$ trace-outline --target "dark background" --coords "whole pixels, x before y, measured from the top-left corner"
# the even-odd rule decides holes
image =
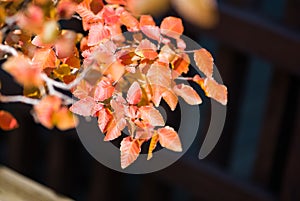
[[[228,86],[229,96],[226,124],[220,140],[213,152],[201,162],[197,157],[202,137],[200,132],[196,141],[184,157],[166,169],[146,175],[134,175],[122,174],[107,168],[96,161],[89,155],[79,140],[74,130],[63,132],[54,129],[50,131],[35,123],[29,114],[31,107],[20,104],[0,104],[0,107],[12,112],[20,123],[20,129],[8,132],[0,131],[0,163],[9,167],[65,195],[77,200],[89,200],[93,201],[104,200],[156,200],[189,201],[197,200],[206,201],[269,201],[273,200],[290,201],[300,201],[300,195],[300,41],[300,0],[219,0],[220,23],[214,28],[209,30],[198,27],[185,21],[185,34],[212,52],[224,82]],[[9,76],[1,70],[0,76],[4,94],[17,94],[23,91],[13,84]],[[165,15],[178,15],[171,8]],[[209,119],[202,119],[201,125],[205,128]]]

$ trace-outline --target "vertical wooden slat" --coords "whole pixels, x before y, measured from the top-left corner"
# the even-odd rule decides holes
[[[221,45],[219,48],[218,53],[216,57],[216,64],[221,75],[224,83],[228,87],[229,95],[229,99],[227,109],[229,112],[227,113],[226,120],[224,128],[223,133],[217,145],[212,152],[207,158],[208,160],[217,164],[222,167],[226,167],[228,165],[231,152],[232,144],[236,127],[236,122],[237,122],[239,106],[243,95],[243,81],[245,78],[245,74],[247,67],[247,60],[244,55],[225,45]]]
[[[283,114],[287,100],[287,96],[289,84],[289,78],[287,74],[281,71],[277,71],[273,75],[272,81],[267,103],[267,107],[265,113],[263,122],[263,126],[260,133],[260,139],[257,154],[255,165],[253,173],[253,180],[259,183],[260,186],[267,187],[270,183],[271,179],[272,167],[276,151],[276,147],[281,126],[281,122],[283,118]]]
[[[139,196],[137,200],[151,201],[156,200],[160,201],[169,200],[171,199],[171,193],[166,184],[154,178],[150,175],[144,175],[141,182],[140,190],[138,196]]]
[[[111,201],[121,201],[124,195],[122,190],[123,186],[122,188],[123,175],[104,166],[97,161],[94,161],[93,167],[91,171],[91,175],[90,179],[88,197],[87,199],[90,201],[96,201],[100,200]]]
[[[299,21],[300,13],[299,14],[300,6],[300,1],[298,0],[287,0],[286,3],[285,15],[285,19],[284,19],[286,24],[290,27],[294,29],[299,31],[300,27],[300,19]]]
[[[299,86],[297,91],[294,92],[298,94],[297,103],[297,108],[294,109],[297,111],[295,120],[293,126],[293,130],[292,134],[293,134],[290,145],[288,154],[287,156],[286,167],[284,171],[283,178],[282,186],[281,199],[283,201],[296,201],[300,200],[300,162],[299,158],[300,154],[300,104],[299,106],[300,100],[300,84],[297,86]]]
[[[52,188],[58,192],[63,193],[61,194],[71,195],[74,189],[76,189],[76,180],[78,172],[78,162],[80,161],[80,157],[78,157],[78,148],[75,142],[75,134],[73,130],[67,131],[62,132],[57,130],[49,131],[49,135],[51,135],[48,149],[47,158],[47,175],[46,182],[48,186]]]

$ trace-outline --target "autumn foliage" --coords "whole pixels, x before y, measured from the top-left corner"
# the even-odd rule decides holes
[[[190,86],[182,82],[182,80],[194,82],[200,86],[207,96],[224,105],[227,105],[227,88],[213,79],[213,59],[211,54],[204,48],[192,51],[185,51],[186,45],[181,36],[184,31],[182,20],[176,17],[165,17],[158,26],[150,15],[135,16],[133,10],[134,0],[85,0],[81,1],[73,0],[63,0],[56,2],[48,0],[20,1],[1,1],[0,25],[5,32],[2,36],[1,52],[7,60],[2,66],[24,89],[24,96],[6,96],[0,93],[0,102],[21,102],[33,105],[33,115],[35,120],[47,128],[51,129],[55,127],[62,130],[73,128],[78,124],[78,119],[72,113],[86,117],[98,118],[99,131],[105,135],[104,140],[110,141],[120,137],[126,127],[129,135],[123,139],[120,145],[121,157],[121,167],[125,168],[134,162],[140,154],[142,144],[150,140],[148,160],[152,158],[154,150],[158,142],[163,147],[176,152],[182,151],[182,147],[178,133],[166,123],[158,108],[162,100],[166,102],[172,111],[176,109],[179,97],[183,99],[187,104],[194,105],[202,104],[202,100],[198,93]],[[60,28],[59,20],[72,18],[79,19],[86,34],[78,33]],[[7,130],[19,127],[15,118],[7,112],[0,111],[0,129]],[[202,74],[188,77],[188,72],[192,58]],[[72,92],[73,97],[68,96],[60,91],[67,90]],[[127,33],[123,34],[125,28]]]

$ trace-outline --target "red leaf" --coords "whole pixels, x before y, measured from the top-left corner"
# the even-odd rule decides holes
[[[225,85],[219,84],[212,78],[207,78],[204,80],[203,87],[203,88],[207,96],[214,99],[224,105],[228,104],[227,103],[227,89]]]
[[[159,135],[158,134],[154,134],[151,139],[149,147],[148,152],[147,160],[150,160],[151,159],[153,155],[152,153],[153,151],[156,147],[157,143],[159,139]]]
[[[90,5],[91,1],[89,0],[84,0],[77,6],[76,11],[82,18],[82,21],[84,30],[88,30],[90,29],[90,25],[94,23],[102,23],[103,21],[102,17],[98,15],[95,15],[91,9]]]
[[[129,136],[122,140],[120,149],[121,153],[121,165],[122,169],[126,168],[127,167],[135,161],[139,155],[139,154],[141,150],[141,144],[137,139],[133,139]]]
[[[87,97],[85,98],[80,100],[75,103],[69,108],[71,112],[72,112],[79,115],[84,116],[92,116],[93,114],[94,108],[96,103],[92,97]]]
[[[191,87],[187,85],[183,84],[178,84],[180,85],[176,85],[173,89],[174,91],[177,95],[182,97],[188,104],[193,105],[197,105],[202,103],[202,101],[200,97],[196,91]]]
[[[112,4],[126,5],[127,4],[126,0],[105,0],[107,3]]]
[[[134,82],[130,87],[127,93],[127,100],[129,104],[133,104],[134,105],[139,103],[141,99],[142,95],[142,91],[139,84],[137,83],[139,82]]]
[[[115,88],[112,86],[112,82],[108,80],[102,79],[104,80],[101,80],[98,84],[95,89],[94,98],[97,101],[103,101],[111,97],[113,93]]]
[[[116,98],[111,100],[110,103],[111,106],[113,110],[114,116],[115,116],[117,120],[119,120],[123,118],[124,118],[125,114],[125,111],[127,111],[126,106],[127,108],[125,99],[121,96],[117,96]]]
[[[107,6],[103,7],[103,8],[101,12],[103,17],[105,21],[105,24],[110,25],[118,24],[119,18],[119,17],[116,13],[116,12],[113,7],[110,7]]]
[[[160,112],[152,106],[141,106],[139,109],[140,114],[141,112],[141,116],[142,120],[147,122],[152,126],[164,126],[165,124],[164,120]]]
[[[92,25],[91,25],[88,37],[88,43],[87,41],[88,46],[93,46],[99,44],[102,40],[107,39],[110,37],[110,33],[108,29],[101,23],[96,23]]]
[[[166,17],[162,22],[160,27],[161,29],[161,33],[170,37],[175,38],[179,38],[182,33],[183,33],[184,29],[182,22],[183,21],[179,18],[174,17],[170,16],[172,17]]]
[[[8,112],[1,110],[0,111],[0,127],[2,130],[6,130],[6,131],[14,129],[18,127],[19,127],[17,120]]]
[[[180,152],[182,151],[182,148],[180,140],[178,135],[176,131],[172,128],[168,126],[166,126],[166,127],[158,129],[157,134],[158,132],[159,137],[159,141],[161,145],[162,146],[173,151]]]
[[[199,50],[195,51],[194,55],[194,59],[200,71],[201,71],[208,77],[212,77],[213,73],[213,58],[212,56],[206,49],[202,48]]]
[[[99,110],[98,115],[98,125],[101,131],[104,133],[107,131],[107,127],[110,120],[111,122],[112,117],[113,117],[109,110],[106,108],[102,108],[104,109]]]
[[[32,62],[38,66],[42,69],[49,68],[56,68],[57,58],[55,52],[50,48],[41,48],[43,49],[38,49],[36,50],[33,58],[32,57]]]

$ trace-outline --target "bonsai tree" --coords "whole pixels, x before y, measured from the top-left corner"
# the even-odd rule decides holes
[[[73,0],[65,0],[57,1],[45,0],[19,1],[1,1],[0,8],[1,43],[0,48],[2,58],[6,60],[1,67],[12,76],[16,82],[23,87],[24,94],[10,96],[0,93],[0,102],[21,102],[32,106],[32,111],[35,121],[50,129],[56,127],[62,130],[73,128],[78,124],[78,118],[73,113],[86,117],[98,118],[99,130],[105,135],[104,140],[110,141],[120,137],[124,128],[128,130],[129,135],[123,138],[120,146],[121,156],[121,167],[125,168],[135,161],[140,153],[142,144],[149,140],[148,160],[152,158],[152,153],[158,142],[163,147],[178,152],[182,151],[180,139],[176,131],[166,124],[161,114],[157,108],[163,98],[173,112],[178,104],[178,97],[184,99],[187,104],[197,105],[202,103],[202,99],[192,87],[181,82],[184,80],[198,83],[207,96],[225,105],[227,104],[227,90],[225,86],[216,82],[213,76],[213,59],[211,54],[204,48],[186,51],[185,41],[181,38],[184,28],[180,18],[170,16],[163,19],[160,25],[156,24],[151,15],[135,15],[132,6],[134,1],[118,0],[85,0],[81,1]],[[18,122],[11,114],[5,111],[0,111],[0,128],[4,130],[14,129],[18,127]],[[67,20],[74,18],[80,21],[85,32],[77,33],[71,30],[63,29],[60,25],[60,20]],[[190,59],[194,59],[197,66],[202,73],[188,77]],[[70,91],[74,96],[70,96],[62,91]]]

